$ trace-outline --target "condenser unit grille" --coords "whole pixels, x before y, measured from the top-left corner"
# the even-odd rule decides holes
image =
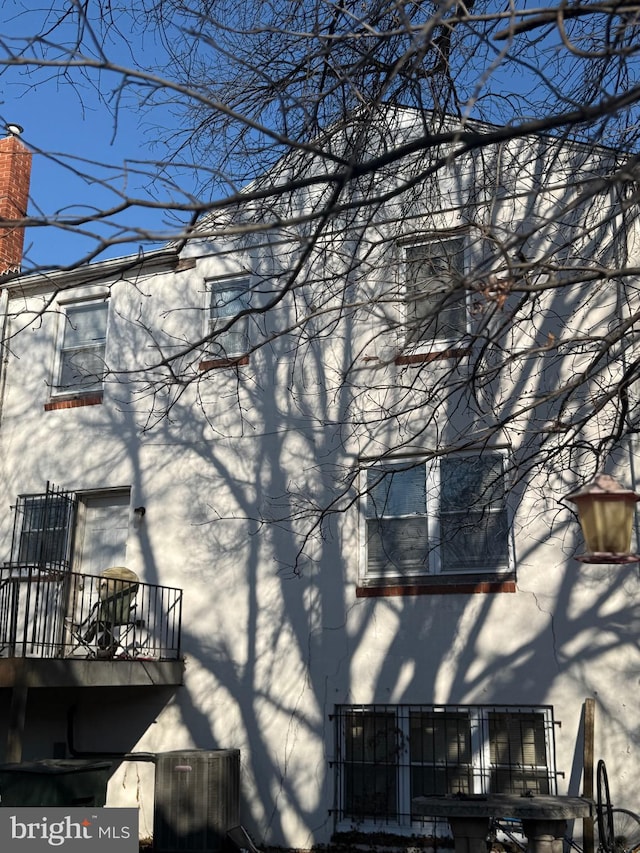
[[[161,853],[217,853],[222,850],[226,833],[240,823],[240,750],[188,750],[158,754],[156,762],[154,816],[154,851]]]

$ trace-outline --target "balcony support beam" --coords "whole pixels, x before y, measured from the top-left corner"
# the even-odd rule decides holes
[[[28,694],[28,687],[23,684],[16,684],[12,689],[9,719],[5,760],[8,763],[20,763],[22,759],[22,751],[26,718],[26,714]]]

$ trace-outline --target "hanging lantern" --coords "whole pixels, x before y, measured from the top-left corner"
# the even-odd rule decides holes
[[[611,563],[622,564],[640,561],[640,556],[631,553],[631,541],[636,502],[640,501],[640,495],[621,486],[613,477],[603,474],[598,474],[591,483],[566,497],[575,504],[588,552],[577,557],[579,561],[590,563]]]

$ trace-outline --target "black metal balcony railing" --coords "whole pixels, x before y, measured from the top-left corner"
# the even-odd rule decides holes
[[[130,660],[178,660],[181,656],[180,647],[182,590],[135,581],[115,579],[28,566],[13,566],[0,568],[0,658],[64,658]]]

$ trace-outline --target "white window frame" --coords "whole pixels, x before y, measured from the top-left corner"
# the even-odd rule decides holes
[[[237,313],[227,315],[216,313],[215,294],[236,289],[244,293],[245,297],[239,310],[245,310],[250,307],[252,294],[251,277],[247,272],[236,276],[223,278],[207,279],[205,288],[207,304],[205,313],[206,317],[205,332],[206,337],[213,335],[217,325],[223,325]],[[206,358],[216,360],[233,359],[247,355],[251,345],[249,330],[249,314],[234,322],[228,332],[224,332],[216,339],[211,339],[207,345]],[[245,340],[242,348],[219,351],[220,343],[226,339],[240,335]],[[229,302],[237,301],[234,299]]]
[[[74,394],[89,394],[102,391],[104,387],[104,375],[106,371],[106,352],[109,321],[109,299],[103,296],[94,298],[67,302],[60,305],[61,319],[56,350],[54,373],[55,380],[51,391],[55,396]],[[63,375],[65,368],[65,359],[66,355],[73,352],[89,351],[94,349],[104,365],[104,369],[100,378],[90,382],[81,381],[73,383],[63,384]],[[90,342],[86,341],[76,345],[64,346],[73,327],[73,311],[88,310],[93,311],[105,311],[104,335]]]
[[[465,315],[463,327],[458,334],[450,336],[442,336],[425,334],[420,336],[415,334],[416,330],[413,325],[414,321],[410,318],[411,305],[416,301],[410,298],[410,289],[411,285],[410,268],[411,262],[409,255],[412,250],[430,246],[443,246],[457,244],[459,248],[455,253],[461,260],[460,276],[464,276],[468,261],[468,252],[466,235],[453,233],[448,233],[440,236],[435,235],[401,245],[402,257],[401,269],[402,267],[405,321],[406,325],[404,335],[404,349],[410,352],[420,353],[443,349],[448,349],[455,345],[459,345],[462,338],[466,336],[470,329],[469,301],[468,294],[464,294],[464,309]]]
[[[335,762],[336,776],[337,831],[352,831],[355,825],[363,833],[378,831],[382,828],[408,834],[424,828],[425,824],[437,824],[444,835],[447,831],[446,820],[426,817],[411,818],[411,775],[413,766],[431,766],[430,762],[412,761],[410,750],[410,730],[411,714],[415,712],[444,713],[461,713],[469,718],[470,755],[469,774],[471,794],[490,794],[492,773],[495,769],[491,762],[490,717],[492,713],[508,713],[514,715],[538,715],[542,716],[546,764],[534,767],[548,783],[549,793],[554,796],[557,792],[557,774],[553,707],[546,705],[425,705],[355,705],[336,706],[336,737],[337,753]],[[377,820],[371,816],[350,814],[348,810],[346,773],[348,772],[346,723],[354,713],[373,714],[394,714],[397,741],[396,762],[381,762],[380,767],[395,768],[396,796],[396,823],[389,814]],[[510,766],[516,775],[521,768],[519,764],[514,763]],[[440,766],[441,759],[435,758],[435,766]]]
[[[494,448],[478,453],[460,453],[445,458],[459,460],[493,456],[501,457],[504,486],[504,499],[500,511],[505,513],[507,530],[506,557],[504,564],[497,565],[447,568],[443,566],[440,529],[441,525],[441,484],[440,479],[441,459],[426,460],[420,457],[407,457],[391,459],[362,468],[360,483],[360,561],[359,582],[371,585],[386,584],[399,585],[419,583],[420,579],[437,577],[444,582],[459,580],[471,576],[489,576],[498,578],[514,571],[512,524],[506,473],[508,455],[506,449]],[[368,472],[396,468],[400,470],[424,467],[425,473],[426,506],[425,513],[427,523],[428,553],[425,568],[393,572],[390,568],[370,569],[368,557],[368,521],[373,517],[368,514]],[[412,516],[388,515],[392,519]]]

